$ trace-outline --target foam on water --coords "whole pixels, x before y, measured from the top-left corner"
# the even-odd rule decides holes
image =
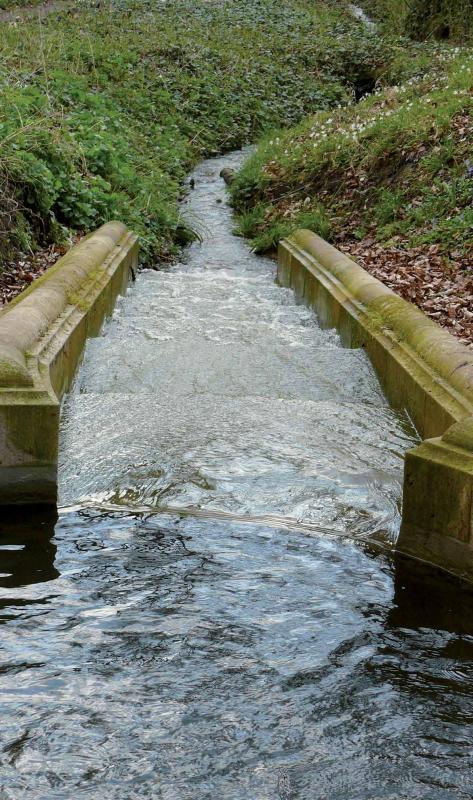
[[[353,535],[376,535],[393,540],[398,527],[402,455],[414,436],[407,420],[389,409],[364,351],[343,349],[335,332],[321,330],[311,309],[296,304],[292,292],[276,286],[274,261],[254,255],[245,241],[232,236],[232,221],[219,171],[224,164],[235,166],[241,159],[241,153],[202,164],[194,174],[195,184],[184,210],[203,233],[203,241],[189,247],[182,262],[165,271],[142,273],[100,338],[91,342],[77,383],[65,406],[62,448],[61,493],[62,502],[92,501],[158,509],[169,505],[223,510],[243,514],[273,514],[335,528]]]
[[[415,436],[406,419],[389,410],[363,352],[342,349],[334,332],[321,331],[313,314],[274,284],[274,262],[252,255],[246,243],[231,236],[232,221],[218,174],[223,164],[239,162],[239,156],[204,163],[195,173],[197,184],[187,206],[207,236],[168,271],[142,273],[100,338],[90,343],[74,391],[65,402],[61,448],[61,499],[72,506],[56,515],[20,512],[0,519],[0,712],[0,798],[12,800],[391,800],[469,800],[473,795],[473,598],[471,590],[378,547],[391,544],[398,530],[403,453]]]

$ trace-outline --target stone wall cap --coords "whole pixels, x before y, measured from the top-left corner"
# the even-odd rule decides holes
[[[473,404],[473,352],[414,305],[397,295],[380,281],[368,273],[354,261],[317,235],[308,230],[300,229],[287,239],[289,245],[303,250],[305,255],[311,257],[351,294],[363,307],[373,326],[377,326],[382,330],[389,331],[399,342],[407,346],[431,368],[444,381],[453,387],[469,404]]]
[[[102,226],[96,231],[88,235],[58,260],[56,264],[36,280],[31,285],[0,311],[0,388],[10,388],[16,386],[20,388],[33,386],[34,380],[28,371],[27,358],[29,352],[69,304],[74,302],[75,296],[86,283],[93,279],[104,263],[128,232],[126,226],[119,222],[113,221]]]

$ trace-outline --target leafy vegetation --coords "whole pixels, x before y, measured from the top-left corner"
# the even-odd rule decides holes
[[[32,4],[25,0],[0,0],[0,10],[7,9],[14,9],[18,7],[22,7],[32,5],[39,5],[39,0],[33,0]]]
[[[359,103],[331,111],[321,111],[290,130],[267,136],[232,185],[234,202],[239,211],[241,231],[252,237],[257,250],[268,250],[284,235],[297,227],[308,227],[337,242],[354,237],[404,247],[432,245],[454,261],[473,251],[473,157],[472,153],[473,55],[471,50],[443,45],[430,45],[428,49],[414,49],[402,66],[396,57],[384,79],[386,83],[401,76],[405,83],[382,87]],[[424,73],[425,62],[430,72]]]
[[[461,40],[473,33],[473,0],[363,0],[362,4],[366,10],[390,31],[408,35],[418,39],[426,39],[432,37],[443,39],[447,38]]]
[[[170,0],[162,5],[140,2],[114,2],[113,13],[81,4],[42,19],[32,18],[19,25],[3,23],[0,51],[0,82],[2,97],[0,112],[0,256],[9,257],[17,250],[28,251],[52,241],[59,241],[71,231],[91,229],[111,218],[119,218],[141,234],[145,258],[167,257],[193,235],[192,223],[180,217],[177,204],[187,170],[200,158],[239,147],[275,126],[294,124],[308,113],[348,102],[351,95],[351,83],[368,70],[381,70],[384,57],[383,47],[340,8],[310,0],[290,0],[282,5],[278,0]]]

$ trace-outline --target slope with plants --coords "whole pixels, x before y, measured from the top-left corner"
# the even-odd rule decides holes
[[[345,12],[330,3],[294,0],[281,4],[275,0],[167,0],[165,4],[117,1],[101,10],[78,1],[60,13],[2,25],[0,48],[0,230],[0,258],[11,261],[18,252],[30,253],[51,243],[65,241],[72,232],[89,230],[112,218],[119,218],[140,233],[144,260],[169,257],[194,234],[198,223],[180,218],[177,204],[187,170],[199,159],[244,145],[269,128],[292,124],[317,108],[330,108],[350,99],[350,82],[367,71],[382,68],[384,49]]]
[[[386,30],[421,40],[429,38],[446,39],[462,39],[473,33],[473,0],[360,0],[361,6]]]
[[[473,341],[472,289],[473,229],[473,155],[472,151],[473,55],[471,48],[431,44],[409,49],[400,63],[395,59],[383,80],[389,84],[355,105],[316,114],[293,129],[265,139],[233,184],[233,199],[239,213],[240,232],[251,237],[258,251],[272,249],[280,238],[299,226],[311,228],[358,258],[363,265],[407,298],[414,301],[468,342]]]

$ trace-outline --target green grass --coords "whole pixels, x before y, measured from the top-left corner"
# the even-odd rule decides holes
[[[145,260],[172,257],[178,245],[193,237],[192,224],[180,217],[177,203],[187,171],[200,159],[243,146],[273,127],[292,125],[311,112],[349,102],[353,81],[369,72],[382,72],[386,55],[384,45],[333,3],[293,0],[281,4],[278,0],[170,0],[163,5],[141,2],[114,2],[112,14],[77,2],[74,11],[56,12],[40,22],[34,18],[19,25],[3,24],[0,45],[0,82],[2,98],[0,113],[0,257],[11,258],[17,250],[28,251],[64,238],[72,230],[89,230],[112,218],[119,218],[140,233]]]
[[[392,33],[406,34],[417,39],[440,38],[447,38],[462,41],[473,34],[473,0],[361,0],[361,5],[383,26]]]
[[[407,247],[423,244],[438,244],[443,252],[470,252],[473,246],[473,183],[472,122],[473,54],[471,49],[437,45],[421,53],[414,47],[410,59],[404,55],[403,78],[410,76],[403,85],[386,86],[356,105],[316,114],[289,131],[266,137],[232,184],[233,201],[239,212],[242,232],[251,237],[257,250],[265,250],[275,245],[279,238],[297,227],[310,227],[334,240],[347,233],[362,238],[369,232],[382,242],[395,242]],[[385,83],[399,74],[399,64],[394,57],[391,75],[385,74]],[[430,71],[419,76],[419,64],[424,62],[427,53]],[[309,214],[314,214],[314,224],[305,225]]]
[[[0,10],[13,10],[17,8],[21,8],[27,6],[35,6],[41,4],[41,0],[24,0],[0,0]]]

